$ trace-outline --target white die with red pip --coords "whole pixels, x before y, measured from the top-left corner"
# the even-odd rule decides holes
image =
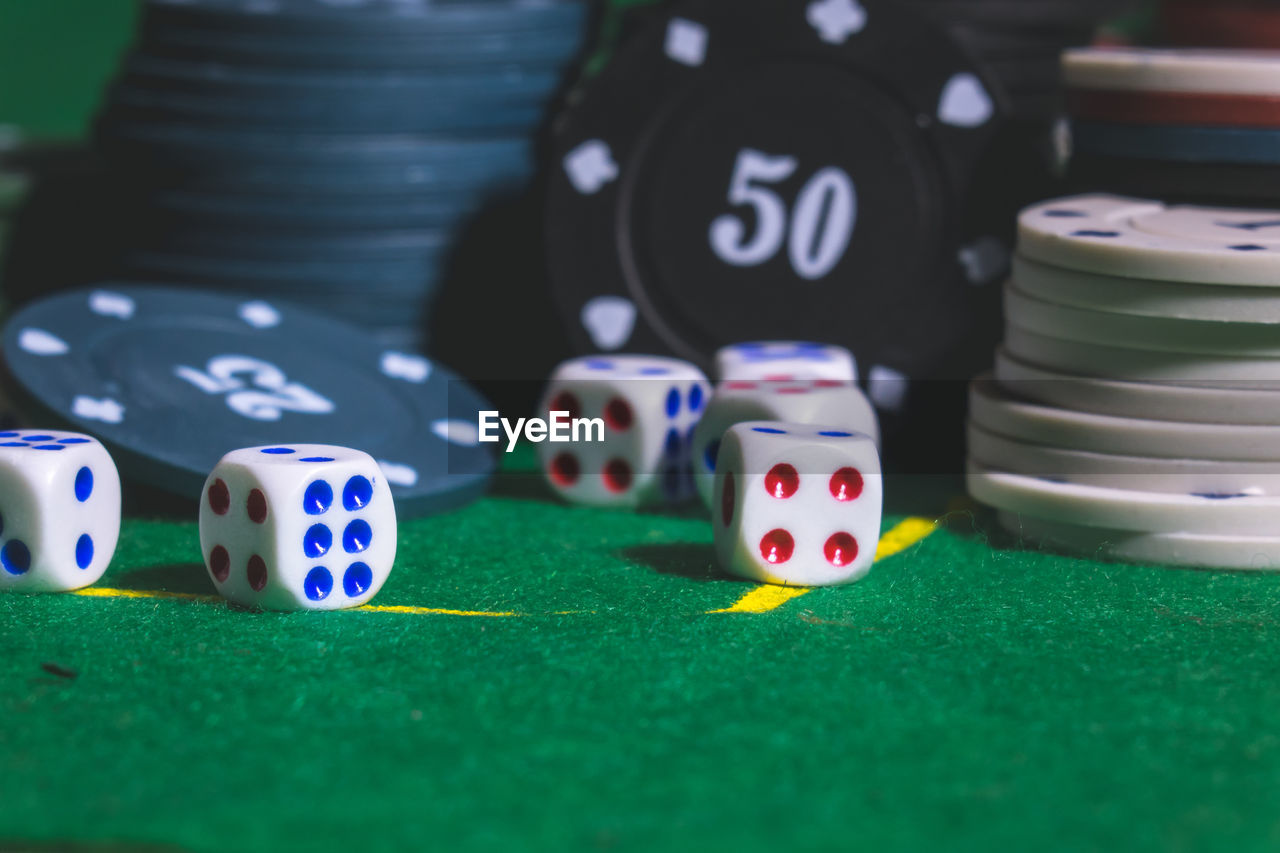
[[[336,609],[364,605],[378,592],[392,569],[397,549],[396,515],[389,487],[375,459],[360,451],[332,445],[293,444],[241,449],[226,454],[206,479],[199,512],[200,541],[207,569],[220,594],[239,605],[275,610]]]
[[[540,465],[553,490],[570,502],[601,506],[635,506],[684,500],[693,495],[689,448],[691,436],[710,395],[710,382],[695,365],[676,359],[643,355],[590,356],[564,362],[554,371],[539,412],[568,412],[570,418],[602,419],[603,441],[550,442],[539,443]]]
[[[97,582],[107,567],[117,545],[121,516],[121,487],[118,472],[107,450],[96,440],[80,433],[30,429],[0,432],[0,590],[31,592],[75,590]]]
[[[721,383],[716,389],[694,434],[691,453],[695,482],[700,496],[707,507],[712,507],[716,460],[721,440],[726,430],[735,423],[756,420],[772,420],[803,424],[821,424],[834,425],[849,431],[868,434],[878,444],[879,428],[875,409],[862,391],[853,384],[831,379],[796,381],[759,381],[735,380]]]
[[[850,350],[834,345],[797,341],[762,341],[732,344],[719,349],[715,356],[715,367],[718,381],[749,380],[791,380],[824,379],[854,383],[857,379],[857,369],[855,360]]]
[[[726,431],[720,447],[715,478],[713,532],[718,561],[725,570],[747,578],[784,585],[809,586],[843,584],[861,579],[871,568],[879,538],[883,496],[883,486],[878,452],[870,436],[835,427],[792,424],[773,420],[738,423]]]

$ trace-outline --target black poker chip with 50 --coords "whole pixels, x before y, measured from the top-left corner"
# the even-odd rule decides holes
[[[940,29],[890,3],[820,0],[809,2],[692,0],[665,10],[629,41],[602,74],[588,83],[555,124],[548,193],[548,252],[556,299],[576,347],[584,351],[668,351],[704,364],[719,345],[753,339],[804,339],[841,343],[855,351],[863,377],[913,380],[959,377],[990,352],[989,322],[999,314],[997,279],[1004,269],[1003,247],[972,233],[965,211],[974,178],[1004,121],[986,75]]]

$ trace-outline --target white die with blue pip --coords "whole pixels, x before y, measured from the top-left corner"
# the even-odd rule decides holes
[[[805,425],[774,421],[739,422],[727,430],[721,442],[716,466],[713,517],[713,535],[718,562],[727,571],[751,579],[783,585],[807,586],[845,584],[861,579],[871,569],[879,539],[883,498],[883,484],[878,452],[870,436],[833,426]]]
[[[852,383],[857,381],[856,361],[849,350],[835,345],[797,341],[761,341],[732,344],[721,348],[715,354],[715,368],[718,382],[741,380],[770,380],[774,381],[827,379]]]
[[[712,506],[716,460],[722,435],[735,423],[757,420],[784,421],[799,424],[829,424],[849,431],[868,434],[878,446],[879,426],[876,412],[868,397],[855,385],[834,378],[796,381],[767,381],[731,380],[718,385],[694,434],[691,451],[695,483],[700,497],[708,508]]]
[[[599,419],[603,422],[603,441],[585,441],[585,431],[572,443],[544,441],[538,445],[541,468],[552,489],[569,502],[600,506],[640,506],[686,500],[694,495],[689,452],[691,437],[710,395],[710,382],[697,366],[677,359],[645,355],[611,355],[580,358],[561,363],[553,373],[539,409],[540,416],[548,417],[550,412],[568,412],[570,418]]]
[[[27,592],[62,591],[82,588],[98,581],[110,562],[118,542],[121,514],[121,486],[116,466],[105,448],[96,440],[84,434],[33,429],[0,432],[0,589]]]
[[[396,515],[390,489],[376,461],[366,453],[336,445],[284,444],[235,450],[225,455],[207,478],[200,503],[199,530],[204,562],[219,593],[236,604],[273,610],[330,610],[364,605],[379,591],[393,567],[397,545]]]

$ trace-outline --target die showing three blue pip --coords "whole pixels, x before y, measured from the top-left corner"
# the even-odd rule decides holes
[[[94,583],[102,576],[114,553],[119,535],[121,511],[121,487],[117,469],[107,450],[96,440],[80,433],[40,430],[0,431],[0,590],[31,592],[76,590]]]

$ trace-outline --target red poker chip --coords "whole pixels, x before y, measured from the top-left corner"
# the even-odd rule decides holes
[[[1161,8],[1161,23],[1165,38],[1170,44],[1203,47],[1222,47],[1264,49],[1280,49],[1280,5],[1255,2],[1234,2],[1218,0],[1165,0]]]
[[[1251,128],[1280,128],[1280,97],[1207,93],[1099,90],[1091,89],[1074,89],[1067,92],[1068,110],[1073,117],[1083,120],[1151,125],[1217,126]]]

